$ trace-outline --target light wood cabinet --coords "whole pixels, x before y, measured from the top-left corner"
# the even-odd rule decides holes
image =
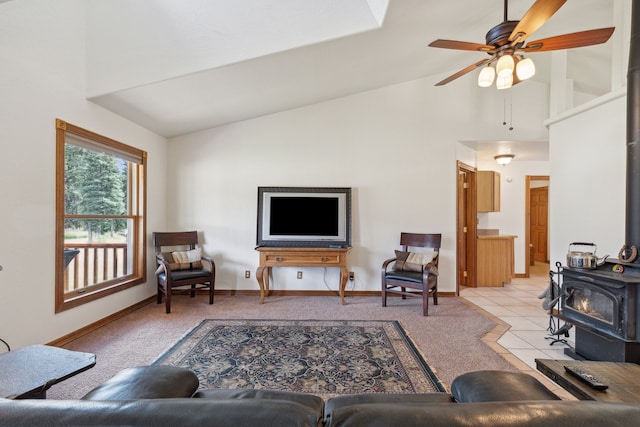
[[[488,235],[484,236],[478,236],[477,245],[477,285],[480,287],[502,287],[504,283],[509,283],[514,276],[514,238],[517,236],[505,235]]]
[[[477,171],[477,212],[500,212],[500,173],[493,171]]]

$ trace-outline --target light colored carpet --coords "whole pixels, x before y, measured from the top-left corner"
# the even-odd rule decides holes
[[[165,314],[164,306],[153,303],[67,345],[68,349],[96,353],[97,359],[96,367],[54,386],[48,392],[48,399],[77,399],[124,368],[150,364],[205,318],[221,319],[372,320],[398,320],[422,353],[426,361],[447,388],[455,377],[466,372],[485,369],[517,371],[513,366],[481,341],[482,336],[491,331],[495,323],[458,297],[440,297],[438,306],[430,304],[428,317],[421,316],[421,300],[417,298],[408,299],[390,298],[387,308],[381,307],[380,297],[346,297],[347,304],[341,306],[339,296],[271,296],[261,305],[257,296],[238,295],[234,296],[216,295],[215,304],[209,306],[206,296],[200,295],[192,299],[187,296],[177,295],[172,298],[172,313]]]

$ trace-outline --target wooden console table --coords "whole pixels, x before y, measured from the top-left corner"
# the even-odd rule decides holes
[[[640,403],[640,365],[634,363],[616,362],[539,359],[535,359],[537,369],[580,400],[592,400],[610,402]],[[578,367],[591,374],[609,386],[603,391],[596,390],[566,372],[564,368],[565,365]]]
[[[269,294],[269,276],[272,267],[335,267],[340,269],[340,277],[339,292],[342,304],[345,305],[344,294],[348,277],[348,271],[346,263],[346,254],[350,248],[320,248],[298,247],[257,247],[256,250],[260,252],[260,263],[256,272],[256,276],[260,289],[260,304],[263,304],[265,296]]]

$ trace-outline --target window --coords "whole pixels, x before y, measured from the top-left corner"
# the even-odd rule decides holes
[[[146,196],[146,152],[57,119],[56,124],[56,272],[55,312],[60,312],[134,286],[146,282],[145,218]]]

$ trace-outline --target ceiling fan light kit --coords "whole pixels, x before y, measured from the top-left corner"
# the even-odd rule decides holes
[[[498,75],[496,81],[496,89],[501,90],[509,88],[513,85],[513,74],[504,74],[502,75]]]
[[[480,71],[478,78],[478,86],[483,87],[490,87],[493,83],[497,74],[496,86],[498,90],[506,89],[522,81],[530,78],[535,75],[535,65],[532,60],[521,55],[511,55],[507,53],[502,55],[498,60],[495,71],[490,63]]]
[[[530,78],[535,75],[535,65],[533,61],[529,58],[525,58],[521,60],[516,64],[516,74],[519,80],[525,80]]]
[[[505,54],[499,58],[496,67],[496,72],[499,77],[507,76],[508,75],[512,75],[515,65],[513,57],[509,54]]]
[[[488,87],[492,85],[494,81],[495,77],[495,72],[494,68],[490,66],[485,66],[487,67],[483,67],[478,77],[478,85],[481,87]]]
[[[495,77],[497,89],[504,89],[532,77],[535,73],[535,66],[532,60],[524,57],[523,53],[533,53],[589,46],[606,43],[614,31],[614,27],[603,28],[555,36],[526,43],[526,39],[545,23],[568,0],[536,0],[520,21],[508,21],[508,0],[504,0],[504,18],[503,22],[490,29],[486,35],[484,44],[442,39],[437,39],[428,45],[432,47],[481,52],[487,53],[490,58],[479,61],[438,82],[436,86],[444,85],[478,68],[482,67],[478,80],[478,85],[482,87],[490,87]],[[497,61],[496,69],[491,68],[491,64]]]

